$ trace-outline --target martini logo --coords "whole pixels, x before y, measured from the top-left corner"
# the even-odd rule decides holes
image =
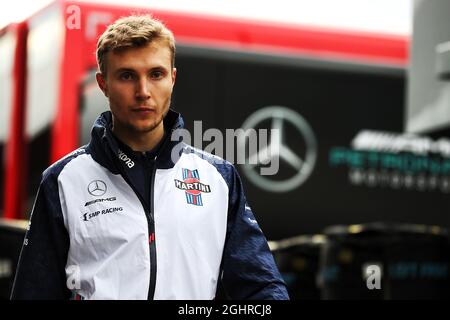
[[[201,195],[202,192],[207,193],[211,192],[211,189],[209,185],[204,184],[200,182],[200,178],[197,170],[191,170],[182,168],[182,175],[183,181],[175,179],[174,181],[177,188],[185,191],[186,199],[188,204],[196,205],[199,206],[203,206],[203,203]]]

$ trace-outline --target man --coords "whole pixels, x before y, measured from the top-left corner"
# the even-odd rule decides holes
[[[239,176],[232,165],[170,138],[176,129],[182,128],[183,122],[179,114],[169,109],[176,73],[174,65],[175,47],[173,35],[163,24],[147,16],[132,16],[120,19],[107,28],[97,43],[97,59],[100,71],[97,75],[98,85],[108,99],[111,110],[100,115],[93,127],[91,142],[55,163],[44,172],[31,217],[30,228],[26,236],[17,271],[12,295],[14,299],[215,299],[217,288],[222,287],[226,297],[234,299],[288,299],[286,288],[277,269],[265,238],[246,202]]]

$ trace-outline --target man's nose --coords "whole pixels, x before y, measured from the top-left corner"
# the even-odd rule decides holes
[[[151,96],[150,84],[148,80],[149,79],[141,78],[138,82],[136,90],[136,98],[140,100],[148,100]]]

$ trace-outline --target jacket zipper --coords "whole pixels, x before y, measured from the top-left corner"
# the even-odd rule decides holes
[[[150,261],[155,261],[149,266],[151,267],[150,276],[150,285],[148,295],[148,300],[154,300],[155,289],[156,285],[156,277],[157,267],[156,243],[155,228],[154,219],[154,208],[155,178],[157,167],[157,163],[158,155],[156,155],[153,160],[153,164],[150,183],[151,183],[150,193],[150,206],[151,222],[149,222],[149,236],[153,235],[152,240],[149,244],[150,246]],[[168,144],[168,140],[170,140],[169,136],[163,143],[158,154],[162,154]],[[170,137],[173,131],[171,130]]]
[[[155,228],[154,227],[154,217],[152,212],[153,208],[152,202],[151,205],[152,210],[149,209],[146,204],[137,190],[125,174],[121,172],[121,175],[137,196],[144,210],[147,221],[148,227],[150,259],[150,275],[149,290],[148,294],[147,299],[153,299],[155,286],[156,276],[156,250],[154,238],[155,238],[154,233]],[[151,240],[153,233],[153,241],[149,241]],[[154,184],[152,182],[152,187]]]
[[[154,210],[154,191],[156,168],[156,161],[158,156],[157,154],[153,160],[153,166],[151,175],[150,202],[150,208],[148,208],[144,200],[128,178],[120,169],[121,175],[132,189],[137,196],[141,203],[144,209],[147,220],[148,226],[149,243],[150,261],[150,278],[149,289],[147,299],[149,300],[153,300],[155,291],[156,283],[157,259],[156,252],[156,238],[155,233]],[[168,143],[167,139],[161,147],[160,152],[161,154],[166,147]],[[172,129],[171,133],[174,131]]]
[[[150,190],[150,206],[151,214],[153,214],[153,220],[152,218],[150,229],[151,233],[149,234],[152,238],[149,244],[150,248],[150,261],[155,261],[149,266],[151,267],[150,276],[150,285],[148,295],[148,300],[153,300],[155,291],[156,283],[156,275],[157,269],[156,258],[156,238],[155,234],[154,211],[154,191],[156,168],[156,162],[157,156],[154,157],[153,162],[151,177],[150,182],[151,183]]]

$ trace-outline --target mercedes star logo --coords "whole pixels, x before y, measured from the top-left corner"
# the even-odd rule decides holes
[[[311,128],[304,118],[296,112],[288,108],[280,106],[268,106],[257,111],[250,115],[245,121],[242,126],[244,130],[256,128],[264,122],[269,122],[272,129],[276,129],[277,134],[270,137],[268,144],[265,148],[261,148],[257,150],[257,154],[250,155],[243,166],[243,172],[250,181],[260,188],[272,192],[288,192],[300,186],[309,176],[314,168],[317,156],[317,142],[314,134]],[[262,176],[257,171],[257,163],[262,164],[270,163],[276,157],[277,161],[284,163],[285,167],[289,168],[290,175],[277,173],[271,176]],[[286,137],[287,123],[295,129],[289,131],[289,141],[292,146],[296,147],[295,151],[287,144]],[[304,149],[300,156],[298,149]],[[260,160],[255,162],[255,157]]]
[[[90,182],[88,186],[88,193],[94,196],[101,196],[105,194],[107,190],[106,184],[103,181],[99,180],[95,180],[91,182]]]

